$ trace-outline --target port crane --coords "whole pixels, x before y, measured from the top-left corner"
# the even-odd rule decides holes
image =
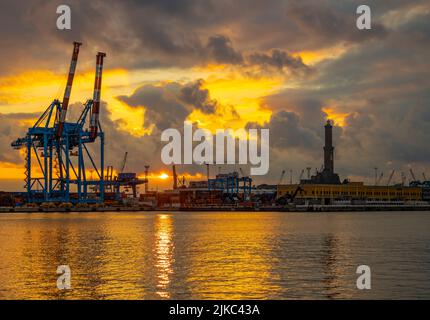
[[[11,143],[12,148],[25,150],[25,186],[28,202],[56,202],[89,203],[103,202],[105,181],[104,172],[104,134],[99,121],[103,61],[106,54],[99,51],[96,56],[96,65],[93,98],[87,100],[77,122],[67,122],[67,111],[69,102],[81,44],[80,42],[74,42],[72,55],[67,82],[62,102],[55,98],[32,127],[28,129],[25,137],[19,138]],[[88,145],[99,142],[100,154],[96,158],[92,153]],[[87,173],[92,171],[96,173],[96,179],[88,178]]]
[[[293,202],[299,192],[303,192],[304,190],[301,186],[297,186],[297,187],[293,193],[291,194],[286,193],[286,194],[280,197],[276,200],[277,204],[281,205],[285,205]]]
[[[286,171],[287,170],[282,170],[280,178],[278,182],[278,185],[282,184],[282,182],[284,178]]]
[[[404,186],[405,185],[406,177],[404,173],[405,172],[401,172],[401,185]]]
[[[413,181],[416,181],[416,178],[414,173],[411,167],[409,170],[409,171],[411,175]]]
[[[300,183],[303,177],[304,173],[304,171],[306,170],[302,169],[299,177],[299,183]]]
[[[308,167],[306,168],[307,172],[307,179],[310,180],[311,176],[311,172],[310,174],[311,170],[311,167]]]
[[[391,172],[387,182],[387,186],[389,186],[391,182],[395,172],[395,170],[394,168]]]
[[[124,154],[124,156],[120,169],[120,173],[123,173],[125,168],[128,154],[127,150]]]
[[[380,183],[384,175],[383,172],[381,172],[376,182],[377,187]]]

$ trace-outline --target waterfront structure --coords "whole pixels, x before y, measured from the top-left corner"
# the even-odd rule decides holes
[[[231,197],[236,196],[240,193],[244,194],[244,198],[249,199],[251,194],[252,186],[252,178],[248,176],[244,176],[240,177],[237,171],[225,174],[217,174],[214,179],[208,179],[208,189],[211,191],[216,190],[221,191]]]
[[[430,203],[430,181],[426,180],[422,181],[416,180],[410,183],[410,186],[418,187],[422,189],[422,199],[425,201],[429,201]]]
[[[335,185],[331,184],[301,184],[300,186],[303,190],[297,194],[296,198],[299,202],[300,199],[317,202],[323,204],[331,204],[335,201],[347,200],[352,201],[384,201],[388,202],[393,201],[419,201],[423,200],[422,193],[422,188],[418,187],[402,186],[370,186],[366,185],[362,182],[350,182],[348,183]],[[292,195],[297,189],[299,185],[295,184],[289,185],[278,185],[277,192],[277,198],[287,195]]]
[[[301,202],[305,201],[323,204],[331,204],[337,201],[350,201],[358,203],[361,201],[377,201],[381,202],[400,201],[419,201],[428,199],[426,191],[421,185],[401,186],[370,186],[366,185],[362,182],[352,182],[345,180],[341,184],[338,174],[334,172],[334,150],[332,134],[332,124],[328,119],[325,127],[324,165],[323,170],[310,177],[310,179],[301,179],[299,184],[279,184],[277,187],[277,192],[276,196],[278,199],[295,195],[295,202]]]
[[[324,151],[324,160],[323,171],[318,172],[309,179],[300,181],[302,183],[325,184],[341,184],[340,179],[338,174],[334,172],[334,156],[333,135],[332,131],[333,127],[329,119],[325,126],[325,144],[323,149]]]

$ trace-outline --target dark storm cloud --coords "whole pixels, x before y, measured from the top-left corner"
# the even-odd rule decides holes
[[[145,125],[154,124],[159,129],[163,130],[164,129],[173,127],[175,128],[183,126],[183,122],[190,111],[178,100],[181,90],[181,86],[176,83],[170,83],[164,86],[145,85],[139,88],[130,96],[119,96],[118,99],[133,107],[145,107]]]
[[[0,151],[0,162],[6,162],[18,164],[23,162],[22,156],[20,155],[18,151],[14,151],[11,146],[12,141],[25,136],[27,129],[27,125],[23,123],[23,120],[31,120],[36,119],[41,115],[30,113],[23,113],[1,114],[0,112]]]
[[[74,40],[81,40],[88,49],[82,51],[80,64],[86,66],[93,64],[93,52],[100,50],[107,51],[111,62],[110,68],[119,67],[123,68],[186,67],[214,62],[236,64],[242,63],[244,54],[261,54],[260,61],[274,48],[291,51],[326,47],[342,41],[359,42],[384,35],[384,29],[375,21],[372,31],[364,35],[355,28],[355,11],[357,4],[350,2],[340,5],[336,2],[324,1],[292,1],[272,0],[269,5],[264,1],[199,1],[194,0],[172,1],[116,1],[110,0],[80,1],[76,0],[68,1],[72,12],[72,30],[60,31],[55,27],[57,5],[64,4],[59,0],[36,1],[17,1],[5,0],[0,5],[0,36],[3,43],[0,62],[0,73],[27,67],[55,69],[68,65],[63,56],[70,51],[70,43]],[[277,54],[271,56],[272,64],[292,59],[280,51],[273,51]],[[13,58],[14,64],[8,63]]]
[[[271,54],[258,53],[254,53],[249,56],[250,63],[262,66],[264,68],[274,68],[281,72],[287,69],[295,73],[306,73],[310,70],[308,66],[304,64],[300,57],[295,57],[288,53],[277,49],[272,50]]]
[[[322,142],[322,138],[310,129],[303,126],[300,116],[296,112],[280,111],[279,112],[273,113],[269,122],[261,126],[252,123],[248,123],[247,128],[268,128],[270,131],[270,142],[271,148],[278,149],[282,149],[297,148],[305,151],[314,150],[320,146]]]
[[[210,55],[213,56],[214,60],[219,63],[226,63],[235,64],[242,63],[243,59],[241,54],[235,51],[235,50],[232,46],[231,40],[227,37],[222,35],[218,35],[214,36],[210,36],[207,46]]]
[[[310,36],[311,41],[325,40],[330,42],[345,41],[354,42],[367,41],[371,38],[379,38],[385,35],[386,31],[381,24],[374,21],[372,25],[372,29],[365,33],[355,27],[357,16],[354,14],[358,4],[347,6],[348,11],[341,12],[335,3],[326,1],[293,1],[288,4],[286,11],[288,17],[296,27],[296,29],[300,30],[304,36]]]
[[[203,82],[201,79],[192,83],[187,84],[181,88],[179,98],[182,101],[193,108],[199,109],[204,113],[214,113],[216,110],[217,103],[215,100],[211,100],[209,96],[209,90],[202,88]]]

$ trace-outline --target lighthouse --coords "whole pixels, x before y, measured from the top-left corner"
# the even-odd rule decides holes
[[[327,122],[325,126],[325,136],[324,157],[324,170],[330,172],[330,173],[334,173],[334,148],[332,142],[332,129],[333,127],[329,119]]]

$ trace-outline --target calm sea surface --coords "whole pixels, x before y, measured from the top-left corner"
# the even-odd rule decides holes
[[[35,214],[0,214],[0,298],[7,299],[255,299],[299,299],[398,298],[430,298],[430,212],[348,213],[303,213],[165,212],[139,212],[135,213],[57,213]],[[357,290],[356,285],[356,267],[363,264],[368,265],[372,274],[371,290]],[[68,265],[71,269],[71,290],[58,290],[56,269],[59,265]]]

